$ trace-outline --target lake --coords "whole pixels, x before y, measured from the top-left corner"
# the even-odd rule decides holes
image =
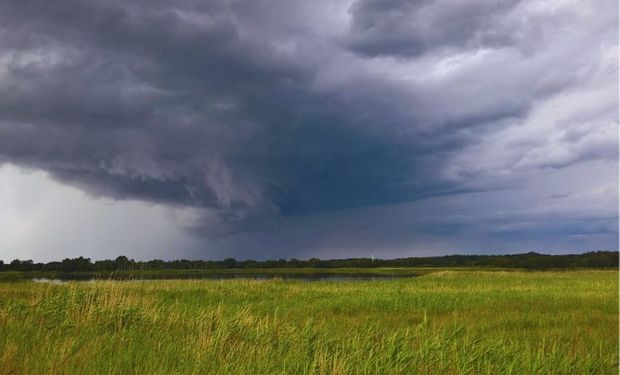
[[[68,281],[73,281],[116,280],[139,281],[160,280],[221,280],[240,279],[263,280],[280,279],[284,281],[359,281],[378,281],[398,279],[415,277],[418,275],[387,275],[365,274],[309,273],[288,273],[284,274],[254,273],[250,274],[246,273],[224,273],[220,274],[214,273],[208,274],[168,275],[116,275],[104,277],[99,277],[91,275],[71,274],[61,274],[57,275],[53,278],[32,278],[33,282],[44,283],[61,284]]]

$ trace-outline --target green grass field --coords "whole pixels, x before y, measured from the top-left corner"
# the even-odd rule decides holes
[[[419,277],[381,281],[317,282],[270,280],[186,280],[74,282],[58,285],[29,282],[0,283],[0,374],[419,374],[618,374],[618,271],[568,271],[564,272],[438,271]]]

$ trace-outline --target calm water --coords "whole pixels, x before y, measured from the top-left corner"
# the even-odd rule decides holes
[[[159,280],[186,279],[200,279],[217,280],[240,279],[263,280],[278,279],[294,281],[375,281],[400,279],[410,277],[415,277],[415,275],[384,275],[362,274],[336,274],[332,273],[326,274],[317,273],[313,274],[296,273],[284,274],[229,274],[187,275],[169,275],[155,276],[151,275],[145,276],[143,275],[127,277],[121,277],[115,276],[110,278],[118,280],[136,280],[140,281]],[[44,283],[61,284],[68,281],[84,281],[105,280],[110,279],[106,277],[99,278],[88,275],[58,275],[54,278],[33,278],[33,282]]]

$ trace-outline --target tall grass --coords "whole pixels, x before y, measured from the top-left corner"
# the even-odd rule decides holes
[[[0,283],[0,374],[478,374],[616,374],[618,364],[618,274],[613,271],[531,272],[451,272],[433,273],[419,278],[382,281],[326,282],[234,280],[186,280],[141,282],[121,281],[75,282],[62,285],[19,283]]]

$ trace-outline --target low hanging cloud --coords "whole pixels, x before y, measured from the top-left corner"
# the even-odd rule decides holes
[[[312,1],[145,1],[11,0],[0,3],[0,161],[46,171],[58,181],[75,186],[95,196],[160,203],[195,213],[186,225],[199,235],[220,236],[274,227],[283,219],[343,209],[400,204],[470,192],[493,191],[514,183],[526,185],[539,170],[567,167],[594,160],[617,163],[617,151],[609,141],[617,139],[617,2],[462,1]],[[553,107],[563,111],[582,98],[586,104],[565,116],[553,116]]]
[[[528,30],[528,23],[518,16],[521,0],[477,0],[464,2],[456,0],[422,1],[394,0],[363,0],[355,2],[351,8],[352,20],[351,31],[347,39],[348,43],[354,51],[367,55],[395,55],[405,57],[414,57],[440,50],[450,49],[455,50],[510,46],[516,45],[521,38],[526,45],[532,43],[532,35],[522,35],[523,32],[534,34],[537,30]]]

